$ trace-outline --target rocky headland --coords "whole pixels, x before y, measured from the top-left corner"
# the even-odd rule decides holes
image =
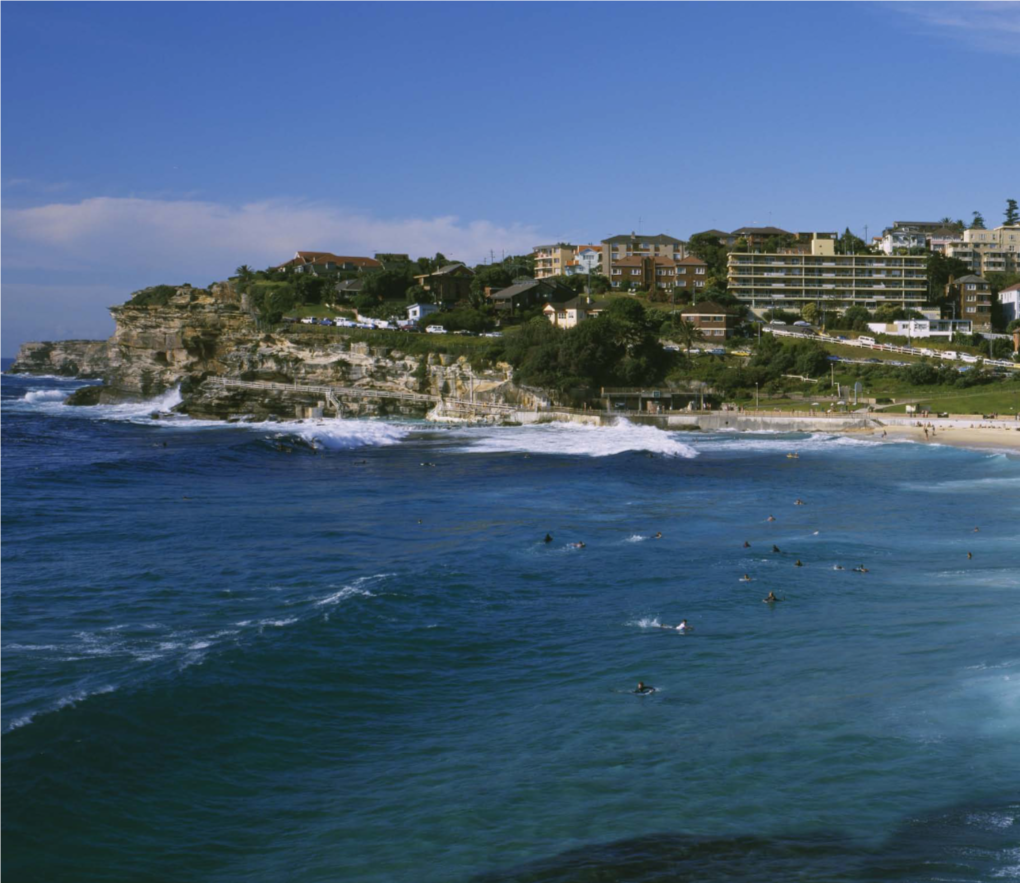
[[[466,357],[437,352],[410,355],[397,346],[375,345],[339,329],[297,324],[264,332],[240,295],[227,283],[204,289],[181,287],[165,305],[126,304],[110,308],[117,329],[107,341],[32,342],[22,345],[10,373],[45,374],[102,380],[102,384],[81,388],[70,397],[68,404],[91,405],[150,399],[178,387],[183,401],[173,410],[196,418],[231,420],[293,419],[331,411],[322,394],[298,389],[302,386],[339,386],[366,390],[366,394],[343,397],[344,416],[393,414],[444,419],[439,400],[472,400],[479,403],[533,407],[548,404],[540,391],[519,388],[512,380],[512,369],[505,363],[472,366]],[[371,397],[368,391],[414,393],[434,397],[435,401]],[[231,380],[291,385],[294,389],[226,385]],[[477,419],[499,419],[491,414],[478,413]]]

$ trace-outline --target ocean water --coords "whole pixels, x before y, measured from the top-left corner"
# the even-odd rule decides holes
[[[815,435],[672,434],[637,426],[494,428],[437,427],[413,422],[333,421],[245,426],[150,420],[150,411],[173,403],[70,409],[60,401],[74,381],[2,377],[2,722],[3,872],[9,881],[584,881],[986,881],[1020,879],[1020,462],[1003,454]],[[695,630],[685,636],[656,626],[685,618]],[[638,679],[658,688],[652,696],[633,695]],[[770,589],[785,600],[771,607],[760,602]]]

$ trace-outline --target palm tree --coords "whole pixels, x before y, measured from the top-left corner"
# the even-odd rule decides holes
[[[696,342],[705,341],[705,337],[701,330],[691,321],[681,318],[675,329],[674,334],[677,341],[685,350],[687,358],[689,359],[690,351]]]
[[[237,268],[236,273],[242,293],[250,293],[250,286],[255,278],[255,272],[246,264]]]

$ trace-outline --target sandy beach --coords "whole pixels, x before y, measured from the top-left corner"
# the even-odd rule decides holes
[[[980,450],[996,450],[1020,453],[1020,422],[1013,419],[986,420],[962,417],[918,419],[881,417],[884,427],[857,431],[853,433],[891,440],[907,440],[923,444],[940,444]]]

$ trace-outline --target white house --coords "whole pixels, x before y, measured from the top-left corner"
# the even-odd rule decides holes
[[[972,320],[919,319],[899,320],[888,323],[868,323],[868,329],[875,333],[914,338],[942,337],[952,339],[953,334],[970,334],[972,330]]]
[[[1001,306],[1001,311],[1003,319],[1007,323],[1020,318],[1020,283],[1016,283],[1001,290],[998,295],[998,299]]]
[[[926,236],[924,232],[910,227],[902,228],[895,227],[886,230],[879,244],[880,249],[887,255],[892,255],[899,249],[926,248]]]
[[[601,246],[584,246],[578,248],[574,256],[574,260],[564,268],[564,274],[569,276],[574,275],[586,275],[590,272],[594,274],[598,272],[602,257]]]
[[[418,322],[429,315],[440,311],[440,307],[435,304],[416,303],[407,307],[407,313],[409,321]]]

